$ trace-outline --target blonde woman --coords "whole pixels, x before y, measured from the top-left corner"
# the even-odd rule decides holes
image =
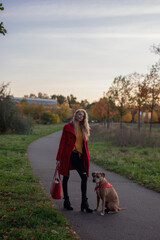
[[[64,126],[61,138],[57,155],[57,161],[59,173],[63,176],[63,182],[62,182],[64,198],[64,208],[68,210],[73,210],[69,199],[68,190],[68,182],[69,178],[70,170],[75,169],[78,173],[81,179],[81,190],[82,198],[81,207],[81,211],[85,211],[91,214],[92,210],[89,208],[88,201],[86,194],[87,192],[87,181],[89,174],[90,160],[88,148],[88,139],[90,134],[90,130],[88,122],[88,116],[87,112],[83,109],[78,109],[75,113],[72,121]]]

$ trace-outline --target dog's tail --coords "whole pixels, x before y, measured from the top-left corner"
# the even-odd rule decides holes
[[[122,207],[124,208],[118,208],[118,211],[125,210],[126,210],[126,207]]]

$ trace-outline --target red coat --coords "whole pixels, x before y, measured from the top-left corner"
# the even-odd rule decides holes
[[[69,163],[71,154],[73,149],[75,145],[76,139],[76,135],[73,127],[73,123],[71,122],[64,126],[61,138],[57,155],[56,160],[59,161],[60,161],[59,172],[61,175],[66,176],[68,175],[68,170],[70,170],[75,169]],[[88,146],[88,142],[84,140],[83,155],[84,163],[84,167],[88,176],[89,176],[90,159],[89,154]]]

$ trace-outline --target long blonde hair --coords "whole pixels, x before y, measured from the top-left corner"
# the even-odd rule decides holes
[[[73,116],[73,121],[72,119],[74,128],[76,134],[77,134],[78,122],[76,119],[76,115],[77,113],[82,111],[84,114],[84,119],[80,122],[80,126],[82,131],[84,140],[88,141],[87,140],[89,139],[90,133],[90,129],[88,121],[88,116],[87,112],[83,109],[80,109],[76,110]]]

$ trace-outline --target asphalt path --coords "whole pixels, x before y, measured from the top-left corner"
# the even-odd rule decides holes
[[[101,171],[105,172],[107,180],[113,185],[119,195],[120,203],[120,207],[127,206],[126,210],[121,211],[116,214],[106,214],[103,216],[100,215],[101,207],[101,201],[99,211],[91,214],[80,212],[81,197],[80,184],[81,182],[78,173],[74,170],[70,172],[70,178],[68,183],[70,200],[74,209],[73,211],[68,211],[63,208],[63,200],[52,200],[57,208],[67,219],[81,239],[86,240],[141,240],[160,240],[160,194],[145,188],[119,175],[109,171],[106,171],[100,167],[92,163],[91,162],[90,171],[90,176],[88,180],[88,187],[87,192],[90,208],[94,209],[96,206],[96,194],[94,191],[95,185],[92,181],[91,173],[94,171]],[[28,158],[32,165],[34,174],[39,178],[41,183],[44,187],[49,195],[49,191],[54,172],[56,165],[56,156],[61,134],[61,130],[45,137],[40,138],[29,145],[28,150]]]

